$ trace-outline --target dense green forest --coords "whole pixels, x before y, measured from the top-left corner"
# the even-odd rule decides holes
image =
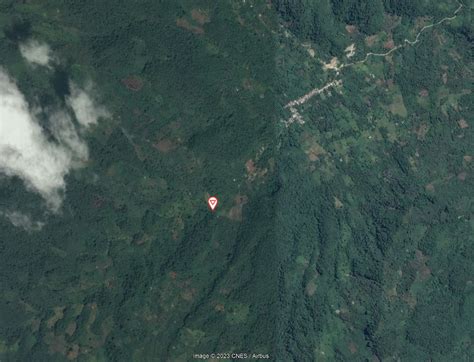
[[[191,361],[195,354],[228,353],[260,354],[272,361],[375,361],[398,360],[469,361],[474,351],[474,264],[472,86],[472,4],[453,1],[363,0],[195,0],[122,2],[58,1],[41,2],[0,0],[0,69],[14,79],[51,143],[55,140],[54,126],[49,116],[52,109],[68,109],[74,83],[84,88],[93,83],[97,99],[110,114],[80,134],[88,149],[88,158],[65,176],[66,186],[59,211],[50,210],[40,195],[26,187],[20,176],[10,177],[0,168],[0,361]],[[47,43],[55,59],[49,67],[30,66],[21,54],[21,45],[32,39]],[[42,225],[36,228],[16,227],[4,214],[17,209]],[[335,81],[339,82],[291,108],[285,105]],[[205,202],[211,194],[220,198],[216,213],[210,213]],[[449,17],[454,18],[419,33],[423,27]],[[367,52],[391,54],[366,57]]]

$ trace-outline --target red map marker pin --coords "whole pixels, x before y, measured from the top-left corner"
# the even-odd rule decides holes
[[[210,198],[209,196],[208,202],[209,208],[210,206],[211,211],[214,211],[218,203],[218,199],[216,197],[212,196]]]

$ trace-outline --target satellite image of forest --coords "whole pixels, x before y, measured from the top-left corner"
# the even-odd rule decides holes
[[[50,362],[61,361],[358,361],[474,361],[474,25],[470,0],[0,0],[0,361]],[[207,203],[212,195],[219,201],[214,210]]]

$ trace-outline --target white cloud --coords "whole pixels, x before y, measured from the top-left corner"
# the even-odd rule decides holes
[[[71,155],[74,156],[71,160],[75,162],[80,161],[84,161],[88,159],[88,150],[87,146],[79,136],[77,131],[69,115],[63,111],[58,111],[50,116],[49,120],[50,122],[52,132],[55,137],[63,147],[73,151]]]
[[[106,118],[110,117],[109,112],[103,107],[96,104],[96,103],[90,95],[93,89],[91,85],[87,86],[85,90],[81,89],[75,84],[71,82],[70,85],[70,95],[67,100],[67,102],[73,110],[78,121],[82,126],[87,127],[92,124],[96,124],[99,118]]]
[[[35,40],[31,40],[25,43],[20,44],[19,48],[22,55],[30,64],[36,65],[40,65],[44,66],[49,67],[51,62],[53,58],[52,53],[48,45],[44,43],[40,43]]]
[[[7,212],[0,211],[0,215],[6,217],[15,227],[19,227],[23,228],[28,231],[36,231],[41,230],[45,223],[37,221],[32,221],[29,216],[20,212],[16,211],[5,211]]]
[[[56,112],[49,118],[49,127],[57,142],[48,139],[43,129],[39,124],[33,111],[29,107],[29,105],[13,80],[0,68],[0,172],[8,176],[16,176],[22,179],[27,188],[41,195],[51,210],[56,211],[60,208],[65,188],[65,177],[72,168],[80,167],[80,161],[88,158],[87,146],[79,136],[68,114],[63,111]]]

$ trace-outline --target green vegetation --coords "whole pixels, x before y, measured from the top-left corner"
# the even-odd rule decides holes
[[[406,38],[413,40],[422,26],[451,15],[459,5],[451,1],[400,1],[321,0],[235,1],[192,0],[124,2],[23,2],[0,0],[0,66],[7,69],[31,104],[49,108],[64,106],[70,79],[82,85],[92,80],[112,117],[101,121],[85,136],[91,157],[84,167],[69,174],[64,202],[60,214],[45,213],[40,196],[26,191],[19,178],[0,177],[0,206],[24,211],[46,224],[40,231],[28,232],[0,217],[0,361],[190,361],[194,353],[230,352],[263,353],[278,361],[333,361],[400,360],[468,361],[473,354],[474,323],[473,172],[472,24],[466,4],[456,19],[422,33],[419,43],[338,71],[321,67],[336,56],[341,65],[363,59],[368,52],[387,52]],[[27,67],[18,50],[18,43],[34,37],[48,43],[61,63],[50,70]],[[343,83],[296,107],[304,122],[284,123],[291,115],[285,104],[336,79]],[[209,213],[205,199],[211,194],[220,197],[216,214]],[[355,55],[348,59],[345,49],[354,43]]]

